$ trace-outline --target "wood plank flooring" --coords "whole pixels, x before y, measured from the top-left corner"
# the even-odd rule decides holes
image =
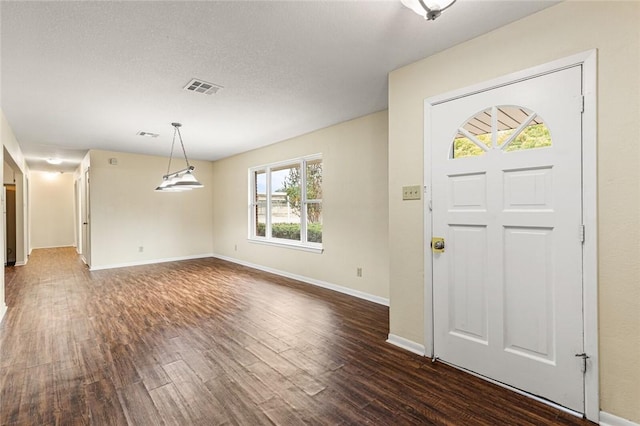
[[[388,331],[388,308],[216,259],[207,259],[89,272],[71,248],[34,250],[26,266],[6,269],[6,296],[9,309],[0,328],[0,425],[287,425],[310,424],[324,425],[357,424],[391,425],[412,424],[458,425],[592,425],[584,421],[446,366],[409,353],[385,343]]]

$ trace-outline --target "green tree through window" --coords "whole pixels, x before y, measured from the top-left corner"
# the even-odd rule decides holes
[[[452,158],[478,157],[486,152],[478,144],[486,146],[487,150],[496,149],[501,149],[505,152],[511,152],[548,147],[552,145],[550,131],[541,118],[535,113],[523,107],[504,105],[488,108],[478,113],[464,123],[454,139],[452,154]],[[496,141],[496,146],[493,146],[492,136],[495,131]],[[515,134],[522,126],[526,126],[519,133]],[[508,145],[503,145],[510,140]]]

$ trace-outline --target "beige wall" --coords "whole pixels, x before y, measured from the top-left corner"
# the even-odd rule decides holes
[[[74,222],[74,176],[69,173],[55,173],[32,171],[30,175],[31,203],[31,247],[35,249],[39,248],[71,246],[75,245]]]
[[[9,164],[5,161],[3,163],[3,183],[6,184],[14,184],[15,182],[15,173]]]
[[[390,279],[391,291],[390,328],[392,333],[419,343],[424,343],[424,318],[423,209],[421,204],[403,203],[400,199],[400,186],[423,182],[423,101],[427,98],[594,48],[598,48],[598,150],[600,370],[601,409],[640,423],[640,364],[637,359],[640,349],[640,171],[640,145],[633,136],[637,131],[640,113],[640,2],[577,2],[569,1],[390,73],[389,114],[389,181]]]
[[[18,142],[2,110],[0,110],[0,119],[1,141],[3,146],[7,151],[10,158],[15,164],[18,170],[24,174],[28,172],[25,160]],[[4,157],[4,162],[9,161],[10,160]]]
[[[387,226],[388,222],[387,185],[387,111],[360,118],[260,149],[215,162],[214,167],[214,249],[216,254],[344,287],[382,298],[388,299],[388,249]],[[248,242],[248,168],[317,153],[323,154],[323,241],[324,253],[320,254]],[[358,267],[363,268],[363,275],[360,279],[355,274]]]
[[[162,157],[102,151],[90,151],[90,193],[89,197],[91,237],[90,262],[92,269],[180,258],[204,256],[212,254],[212,218],[213,214],[212,191],[212,162],[192,161],[197,178],[204,184],[205,188],[179,193],[164,193],[154,192],[155,187],[160,184],[162,176],[166,171],[168,159]],[[117,159],[117,165],[108,164],[111,157]]]

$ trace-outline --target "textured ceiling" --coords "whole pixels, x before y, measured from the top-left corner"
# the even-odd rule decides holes
[[[400,0],[374,1],[51,1],[0,1],[1,105],[32,170],[73,170],[89,148],[168,156],[174,121],[183,122],[182,132],[189,157],[213,160],[249,150],[387,108],[387,74],[392,70],[435,53],[557,3],[552,1],[460,0],[436,21],[429,23],[401,5]],[[182,90],[193,77],[225,87],[212,96]],[[62,166],[48,166],[43,160],[53,156],[67,160]],[[158,133],[157,139],[137,136],[139,131]]]

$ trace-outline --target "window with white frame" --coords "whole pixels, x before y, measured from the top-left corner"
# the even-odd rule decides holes
[[[314,155],[249,169],[250,193],[250,203],[249,238],[254,241],[298,247],[318,251],[322,250],[322,158],[320,154]]]

